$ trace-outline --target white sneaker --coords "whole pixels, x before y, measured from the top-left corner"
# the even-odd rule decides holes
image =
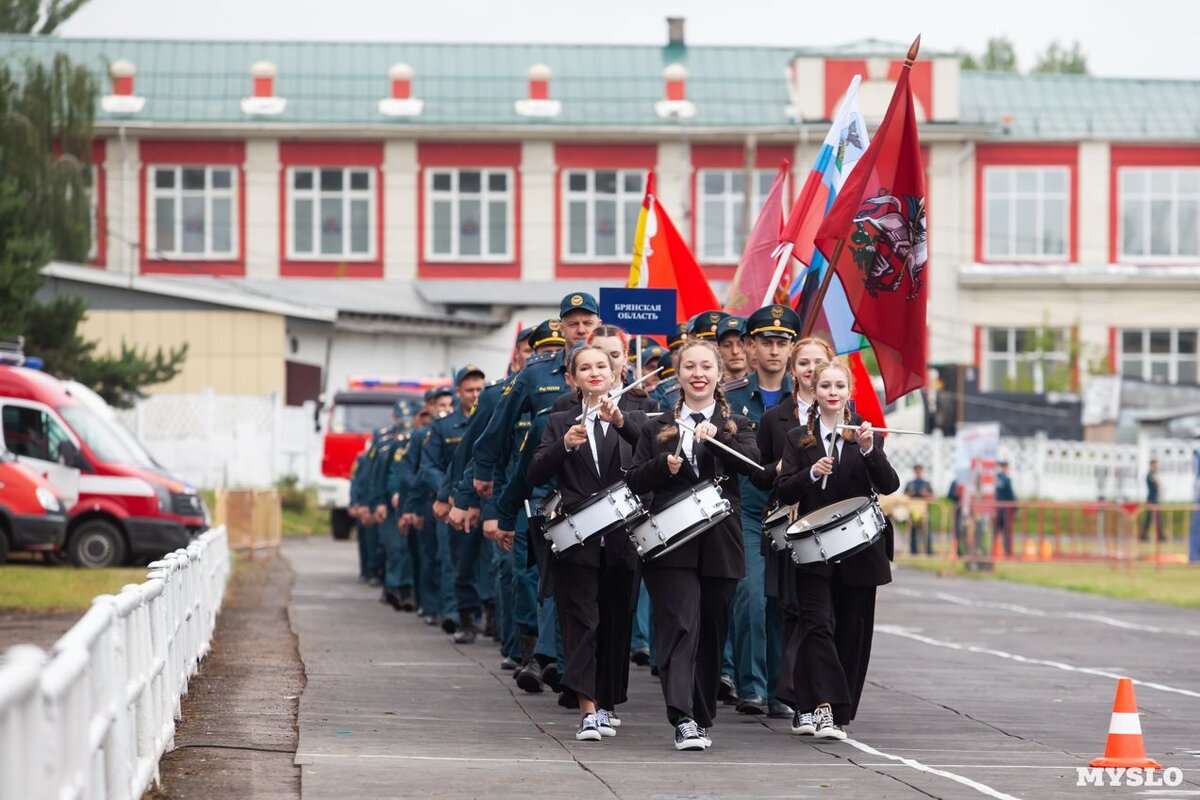
[[[578,741],[601,741],[602,735],[597,723],[597,719],[595,714],[588,714],[581,719],[580,724],[575,737]]]
[[[595,714],[597,726],[602,737],[613,737],[617,734],[612,721],[611,713],[603,709],[598,709]]]
[[[707,749],[712,746],[712,739],[710,729],[701,726],[697,726],[701,738],[704,744],[704,748]]]
[[[816,731],[816,726],[812,712],[803,712],[796,711],[793,716],[790,729],[792,734],[799,735],[814,735]]]
[[[819,707],[814,711],[815,732],[814,737],[821,739],[827,738],[841,740],[846,739],[846,733],[843,728],[834,722],[831,709],[827,704]]]
[[[621,720],[615,710],[606,710],[611,726],[614,728],[620,727],[622,723]]]

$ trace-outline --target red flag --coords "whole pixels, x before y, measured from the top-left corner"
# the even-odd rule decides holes
[[[848,359],[853,378],[854,386],[853,396],[854,410],[874,427],[881,428],[886,426],[884,413],[870,375],[862,359],[860,350],[849,354]]]
[[[654,174],[650,172],[647,179],[646,191],[635,234],[633,258],[627,285],[632,288],[676,289],[677,293],[677,321],[685,321],[700,312],[721,308],[697,261],[658,201],[654,193]]]
[[[875,351],[888,403],[925,384],[926,369],[926,269],[927,261],[925,187],[908,67],[906,61],[885,116],[872,142],[846,181],[816,234],[816,245],[835,267],[856,320],[854,329],[867,337]],[[835,254],[840,239],[844,241],[840,254]]]
[[[785,270],[780,270],[781,278],[775,278],[777,261],[772,255],[778,244],[783,223],[783,188],[790,163],[785,159],[766,197],[762,210],[749,236],[739,265],[730,284],[724,310],[731,314],[745,317],[770,302],[777,302],[778,284],[782,280],[785,292],[789,281]],[[773,277],[777,286],[771,285]]]

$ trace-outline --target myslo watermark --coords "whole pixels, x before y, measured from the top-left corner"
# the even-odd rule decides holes
[[[1182,768],[1170,767],[1161,769],[1139,768],[1125,768],[1077,767],[1077,779],[1076,786],[1176,787],[1182,784],[1183,778]]]

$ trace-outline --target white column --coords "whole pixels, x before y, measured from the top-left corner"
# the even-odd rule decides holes
[[[958,287],[958,269],[974,260],[974,153],[958,142],[931,144],[929,151],[927,196],[932,206],[928,214],[929,264],[926,272],[928,296],[929,330],[929,357],[931,363],[946,362],[966,363],[973,358],[973,339],[967,304],[960,302]]]
[[[105,167],[106,193],[106,219],[102,221],[108,229],[106,261],[108,270],[133,274],[138,273],[140,230],[138,204],[139,176],[141,168],[138,139],[127,135],[110,138],[106,144]]]
[[[694,210],[690,208],[690,179],[691,175],[690,146],[682,138],[681,131],[681,140],[659,142],[655,171],[656,195],[680,233],[689,246],[693,246],[691,232],[692,228],[691,221]]]
[[[958,57],[938,57],[933,60],[932,69],[932,108],[930,112],[931,120],[939,122],[954,122],[960,118],[960,63]]]
[[[280,193],[281,189],[280,178],[279,141],[275,139],[249,139],[246,143],[244,171],[245,181],[246,224],[245,229],[246,276],[250,278],[277,278],[280,273]]]
[[[1083,142],[1079,145],[1078,164],[1078,189],[1077,206],[1078,210],[1079,262],[1086,264],[1103,264],[1109,262],[1109,249],[1110,145],[1106,142]]]
[[[419,171],[416,142],[404,140],[387,140],[384,147],[383,175],[384,185],[384,278],[391,280],[415,280],[418,272],[418,190],[417,183]]]
[[[521,246],[517,256],[521,265],[520,274],[523,280],[554,280],[556,257],[554,250],[555,201],[554,182],[555,176],[554,145],[549,142],[535,142],[527,141],[522,143],[520,172],[521,234]]]

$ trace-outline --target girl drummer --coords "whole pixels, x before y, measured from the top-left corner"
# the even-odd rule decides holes
[[[704,482],[721,481],[720,489],[733,506],[729,517],[668,553],[645,563],[643,576],[651,601],[659,676],[677,750],[700,750],[712,745],[709,730],[715,717],[722,659],[728,629],[729,609],[736,582],[745,574],[745,557],[740,528],[739,487],[732,474],[756,469],[711,443],[716,441],[757,463],[758,452],[748,420],[732,415],[720,387],[721,361],[717,347],[709,341],[689,340],[677,353],[677,375],[682,392],[674,409],[649,422],[639,440],[633,466],[625,477],[629,487],[638,494],[654,492],[650,512],[660,512],[685,495],[691,503],[691,491]]]
[[[565,667],[561,685],[577,694],[581,714],[576,740],[593,742],[615,734],[615,705],[624,701],[635,582],[638,568],[638,556],[625,528],[589,538],[580,544],[556,555],[550,567],[561,630]],[[646,417],[640,412],[624,413],[607,393],[620,380],[609,352],[595,345],[582,345],[571,352],[566,368],[577,390],[577,405],[552,414],[526,473],[534,486],[556,478],[565,513],[573,513],[598,494],[621,482]],[[581,406],[586,416],[577,423]]]
[[[835,353],[829,343],[819,337],[807,337],[793,342],[787,367],[793,378],[793,394],[763,414],[757,430],[757,443],[765,470],[752,472],[750,479],[762,489],[773,490],[781,465],[785,441],[788,432],[806,423],[813,401],[813,372],[818,365],[832,361]],[[774,605],[780,618],[780,647],[769,657],[781,661],[783,652],[799,629],[799,617],[791,555],[787,549],[776,551],[765,536],[762,543],[766,565],[765,588],[769,608]],[[810,733],[814,730],[811,712],[795,710],[792,717],[791,728],[793,733]],[[791,671],[780,671],[775,695],[792,708]],[[768,508],[776,508],[777,498],[773,492]]]
[[[817,738],[845,739],[844,727],[855,717],[869,662],[877,587],[891,582],[888,542],[891,527],[870,546],[836,564],[795,566],[795,584],[800,621],[798,631],[785,645],[780,683],[785,695],[801,717],[804,712],[813,714],[812,731]],[[840,500],[896,492],[900,481],[867,422],[839,433],[838,425],[852,422],[848,408],[853,378],[844,363],[817,364],[813,372],[815,403],[810,408],[804,425],[787,433],[776,490],[782,503],[797,503],[801,517]]]

